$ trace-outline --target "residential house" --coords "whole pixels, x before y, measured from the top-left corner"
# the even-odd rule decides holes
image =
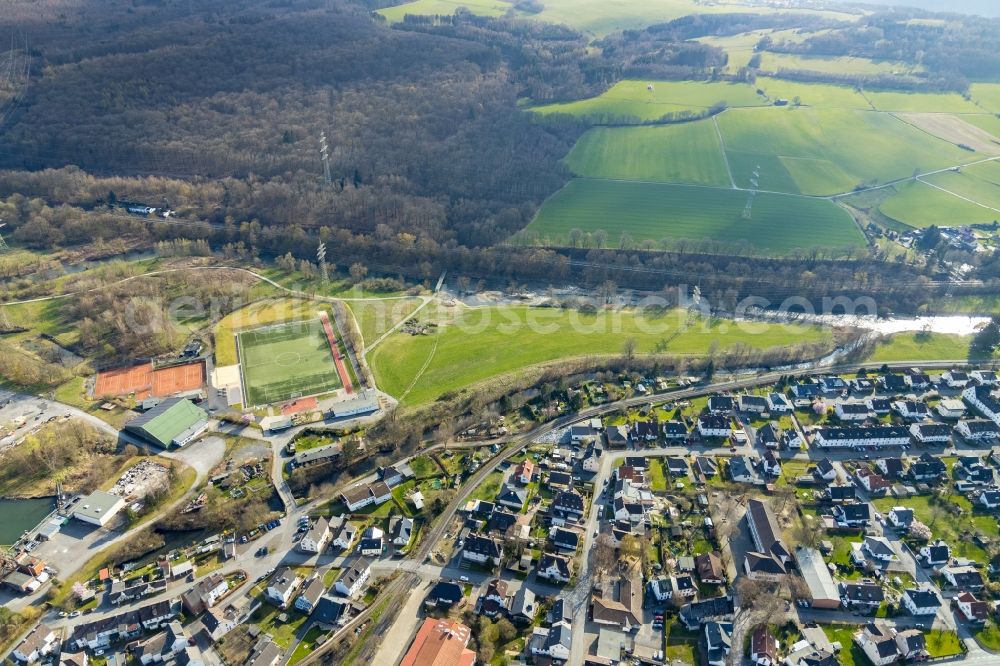
[[[892,631],[887,625],[870,623],[854,635],[854,640],[867,657],[869,662],[875,666],[886,666],[900,660],[900,654]]]
[[[860,485],[869,493],[876,496],[885,494],[890,489],[891,485],[887,480],[867,467],[863,466],[856,471],[855,477]]]
[[[990,604],[985,601],[978,600],[972,592],[964,591],[955,598],[955,602],[960,615],[965,622],[975,625],[984,625],[989,618],[990,614]]]
[[[982,416],[1000,426],[1000,403],[992,395],[989,386],[971,386],[963,391],[962,396],[965,401]]]
[[[371,560],[363,557],[356,559],[348,566],[342,569],[332,588],[339,594],[345,597],[356,597],[364,588],[371,575]]]
[[[283,656],[282,650],[273,642],[269,636],[260,639],[251,651],[246,662],[246,666],[276,666]]]
[[[997,373],[991,370],[974,370],[969,373],[971,379],[982,385],[995,386],[998,384],[998,377]]]
[[[967,372],[953,369],[945,372],[941,376],[941,382],[945,384],[948,388],[955,389],[965,388],[969,383],[970,377]]]
[[[394,516],[389,523],[389,539],[395,546],[401,548],[407,546],[411,538],[414,525],[414,521],[410,518],[398,516]]]
[[[839,394],[849,389],[849,385],[843,378],[836,376],[828,376],[820,379],[820,387],[822,392],[828,394]]]
[[[864,403],[858,402],[837,402],[834,407],[834,411],[837,418],[843,421],[864,421],[870,416],[869,408]]]
[[[852,556],[855,561],[859,566],[863,566],[866,560],[870,561],[881,567],[885,567],[890,563],[898,559],[896,552],[889,541],[885,537],[869,536],[865,536],[861,544],[853,551]]]
[[[849,380],[850,389],[853,393],[868,395],[874,390],[876,383],[866,377],[860,377]]]
[[[572,577],[572,572],[571,559],[567,557],[550,553],[543,553],[540,558],[536,573],[538,577],[559,583],[568,583]]]
[[[229,585],[225,577],[218,573],[213,573],[199,581],[181,596],[182,605],[189,614],[194,616],[215,605],[229,592]]]
[[[407,463],[399,463],[395,465],[386,467],[378,467],[376,475],[378,480],[384,482],[390,487],[394,487],[406,481],[415,477],[414,473]]]
[[[572,626],[567,620],[561,620],[547,628],[535,627],[528,642],[528,652],[537,657],[549,658],[549,663],[564,663],[568,662],[572,645]],[[536,658],[536,663],[540,663]]]
[[[982,573],[974,567],[970,566],[945,566],[940,571],[947,582],[949,587],[975,593],[979,592],[984,588],[985,582]]]
[[[436,607],[442,609],[449,609],[455,606],[464,600],[464,592],[462,586],[453,581],[440,581],[433,586],[425,601],[425,605]]]
[[[702,624],[711,620],[732,619],[734,611],[733,599],[729,596],[720,596],[686,604],[680,609],[679,617],[687,629],[692,631],[699,629]]]
[[[953,468],[954,475],[957,479],[978,485],[993,485],[994,481],[994,474],[993,469],[985,465],[978,456],[961,456],[955,464]]]
[[[627,427],[623,425],[608,426],[605,432],[605,436],[608,447],[620,449],[626,448],[629,440]]]
[[[740,394],[737,399],[740,412],[751,414],[763,414],[767,412],[768,408],[768,404],[766,398],[762,396],[749,394]]]
[[[374,502],[374,497],[368,485],[352,486],[344,490],[341,494],[342,499],[349,511],[354,512],[371,504]]]
[[[909,400],[901,400],[893,402],[893,410],[902,418],[907,421],[919,421],[927,418],[929,411],[927,405],[921,401]]]
[[[955,429],[957,433],[967,440],[978,441],[991,441],[1000,437],[1000,425],[991,420],[983,419],[960,420]]]
[[[380,481],[372,484],[371,483],[370,490],[372,497],[373,504],[380,505],[392,499],[392,491],[388,484]]]
[[[881,458],[876,461],[876,466],[882,475],[888,479],[896,479],[901,478],[905,470],[905,467],[902,458],[893,457],[891,458]]]
[[[480,565],[499,565],[502,557],[502,548],[499,542],[493,538],[472,534],[465,541],[462,551],[462,559],[467,560]]]
[[[695,566],[698,570],[698,577],[705,585],[723,585],[726,581],[726,575],[722,566],[722,560],[714,553],[703,553],[694,558]]]
[[[584,500],[581,494],[575,490],[569,489],[558,493],[552,503],[550,509],[553,515],[565,520],[574,521],[578,521],[583,518],[585,510],[585,505]]]
[[[382,555],[384,547],[384,541],[385,533],[381,528],[374,526],[369,526],[363,531],[358,547],[358,552],[363,556],[376,558]]]
[[[870,582],[862,582],[858,583],[842,582],[839,587],[841,602],[844,607],[861,612],[870,612],[878,608],[885,600],[885,594],[881,585]]]
[[[819,396],[820,390],[820,385],[813,383],[802,383],[794,385],[790,388],[793,397],[798,400],[809,400]]]
[[[341,549],[348,550],[352,545],[358,530],[357,526],[351,523],[345,521],[338,532],[336,536],[332,541],[332,545]]]
[[[906,375],[887,374],[879,377],[878,382],[884,391],[891,393],[906,393],[910,388],[909,379]]]
[[[729,622],[708,621],[703,628],[703,635],[705,643],[705,650],[708,666],[725,666],[731,648],[733,625]]]
[[[860,503],[835,505],[832,510],[832,514],[838,527],[854,529],[862,529],[868,526],[871,518],[870,507],[868,503]]]
[[[947,474],[947,468],[943,462],[930,454],[925,452],[908,468],[908,475],[913,481],[918,482],[932,483],[940,480]]]
[[[884,416],[890,413],[892,409],[892,402],[890,399],[881,397],[872,397],[865,400],[865,403],[869,410],[877,416]]]
[[[753,632],[751,636],[750,659],[757,666],[777,666],[779,663],[778,653],[779,645],[777,640],[771,633],[767,627],[762,625],[757,627]]]
[[[350,602],[342,597],[334,597],[328,594],[324,594],[318,601],[313,610],[310,619],[316,624],[322,627],[335,627],[340,625],[346,618],[348,610],[351,606]]]
[[[942,399],[935,408],[941,418],[952,420],[957,420],[964,416],[966,412],[965,404],[961,400],[951,399]]]
[[[495,499],[495,503],[501,505],[508,507],[519,512],[523,508],[528,496],[527,489],[519,488],[510,484],[505,484],[500,491]]]
[[[107,648],[113,641],[128,640],[138,637],[144,630],[151,631],[157,629],[176,615],[181,606],[165,600],[115,615],[108,615],[92,621],[81,623],[75,626],[69,640],[62,645],[64,650],[67,644],[79,650],[86,649],[94,650]]]
[[[268,600],[284,609],[287,608],[288,604],[303,581],[301,577],[290,568],[286,566],[280,568],[271,579],[266,590],[266,595]]]
[[[13,650],[12,655],[22,663],[33,663],[40,660],[52,651],[57,641],[56,633],[44,623],[38,623]]]
[[[512,622],[521,625],[532,625],[538,610],[538,606],[534,592],[524,583],[514,594],[509,611],[509,615]]]
[[[697,425],[697,429],[700,436],[704,438],[722,438],[730,436],[730,419],[720,414],[711,413],[699,416]]]
[[[687,477],[689,473],[689,467],[687,462],[683,457],[675,456],[669,456],[662,460],[664,470],[670,478]]]
[[[584,471],[595,473],[600,469],[601,462],[601,457],[603,453],[601,446],[594,444],[590,444],[586,450],[581,461],[581,466]]]
[[[768,449],[778,449],[780,446],[780,430],[774,422],[770,422],[755,431],[757,445],[762,446]]]
[[[706,478],[712,478],[718,473],[718,466],[714,458],[707,456],[698,456],[695,461],[695,464],[698,472]]]
[[[579,543],[579,533],[559,527],[554,527],[550,530],[549,539],[555,548],[562,551],[573,553],[577,550]]]
[[[489,582],[484,592],[480,597],[477,603],[477,609],[478,613],[492,619],[507,615],[512,600],[512,596],[508,590],[508,585],[506,581],[499,579],[494,579]]]
[[[818,427],[813,432],[813,444],[822,448],[853,448],[869,446],[881,447],[892,446],[901,446],[910,443],[909,431],[905,427],[899,426],[873,426],[869,427]]]
[[[946,444],[950,441],[952,432],[952,427],[946,424],[929,422],[925,423],[915,423],[910,426],[910,430],[911,434],[916,441],[923,444]]]
[[[936,568],[945,565],[950,561],[951,555],[950,547],[944,542],[940,540],[935,542],[921,547],[917,556],[917,560],[924,566],[930,568]]]
[[[780,393],[770,393],[766,399],[768,412],[772,414],[786,414],[792,412],[792,406],[786,397]]]
[[[572,486],[573,478],[571,474],[563,471],[550,471],[545,480],[545,485],[551,489],[566,489]]]
[[[660,431],[659,421],[655,418],[650,421],[638,421],[633,424],[630,434],[631,439],[636,442],[652,442],[658,439]]]
[[[319,517],[313,524],[298,543],[298,549],[303,552],[310,553],[319,553],[324,552],[332,537],[328,520],[323,517]]]
[[[713,414],[728,415],[733,413],[736,405],[734,399],[730,396],[710,396],[707,407],[709,412]]]
[[[534,463],[528,458],[520,462],[515,468],[511,478],[513,481],[522,485],[526,485],[532,482],[535,471]]]
[[[571,441],[575,443],[588,442],[593,442],[600,436],[601,428],[601,423],[599,419],[592,419],[588,421],[570,426],[570,435]]]
[[[837,477],[837,470],[829,459],[823,458],[814,466],[812,474],[818,480],[830,482],[835,480]]]
[[[977,503],[985,509],[992,510],[1000,507],[1000,491],[992,490],[985,490],[977,497]]]
[[[134,658],[144,666],[149,664],[171,662],[190,646],[190,639],[185,633],[179,621],[174,620],[169,622],[163,631],[130,645],[128,649]]]
[[[749,458],[746,456],[735,456],[729,460],[728,467],[728,473],[730,478],[733,482],[744,483],[760,483],[760,478],[754,470]]]
[[[928,374],[921,372],[914,373],[909,373],[910,388],[921,391],[929,389],[932,384],[930,376]]]
[[[672,441],[682,440],[688,438],[688,430],[684,423],[679,421],[668,421],[663,426],[663,434],[666,439]]]
[[[929,616],[936,615],[942,603],[936,592],[930,587],[923,587],[921,588],[910,588],[905,590],[901,598],[901,603],[912,615],[921,616],[925,615]]]
[[[847,484],[834,484],[826,487],[823,491],[822,498],[826,501],[837,504],[846,503],[854,503],[857,498],[856,486]]]
[[[779,477],[781,474],[781,464],[779,458],[770,450],[766,450],[761,458],[763,473],[771,477]]]
[[[303,586],[302,590],[294,603],[294,608],[308,615],[314,610],[325,590],[322,577],[314,576]]]
[[[230,607],[229,609],[225,610],[209,608],[202,614],[201,619],[204,633],[210,638],[212,642],[216,642],[236,627],[238,616],[234,609]]]
[[[898,506],[892,508],[887,515],[887,520],[896,528],[902,530],[908,530],[914,519],[914,513],[912,509],[906,507]]]

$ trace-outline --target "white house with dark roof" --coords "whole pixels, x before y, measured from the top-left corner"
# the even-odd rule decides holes
[[[371,570],[371,559],[363,558],[357,558],[348,566],[343,569],[334,584],[334,590],[341,595],[347,597],[354,597],[363,590],[365,585],[370,578]]]
[[[957,433],[967,440],[980,441],[988,441],[997,439],[1000,435],[1000,425],[991,420],[985,419],[971,419],[967,420],[960,420],[955,429]]]
[[[941,599],[933,589],[933,587],[910,588],[905,590],[901,598],[901,605],[909,611],[911,615],[922,616],[937,615],[938,609],[943,605]]]
[[[1000,403],[992,395],[989,386],[970,386],[963,391],[962,396],[965,401],[974,409],[984,417],[1000,426]]]

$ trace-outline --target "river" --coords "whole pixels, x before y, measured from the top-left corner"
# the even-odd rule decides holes
[[[18,540],[25,531],[34,529],[55,507],[54,497],[21,500],[0,499],[0,544],[9,545]]]

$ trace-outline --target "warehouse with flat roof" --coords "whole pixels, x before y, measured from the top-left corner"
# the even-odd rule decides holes
[[[103,527],[125,506],[124,499],[116,495],[101,491],[96,491],[81,499],[77,504],[74,510],[73,517],[83,522]]]
[[[207,430],[209,421],[207,413],[187,399],[181,398],[170,398],[160,403],[153,408],[126,424],[123,430],[161,448],[168,448],[172,446],[182,447],[196,439]]]
[[[795,556],[799,569],[808,589],[810,607],[824,609],[835,609],[840,607],[840,594],[826,563],[818,549],[800,546],[795,549]]]

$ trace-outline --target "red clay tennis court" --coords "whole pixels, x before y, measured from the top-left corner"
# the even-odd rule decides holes
[[[205,367],[202,361],[169,367],[159,368],[153,371],[152,380],[152,396],[163,397],[178,393],[197,390],[203,387],[205,383]]]
[[[136,397],[147,396],[152,388],[153,381],[152,377],[153,371],[151,362],[137,365],[98,372],[94,391],[96,396],[115,396],[136,393]]]
[[[205,381],[205,367],[202,361],[175,366],[153,369],[152,363],[145,363],[124,368],[119,368],[98,372],[94,392],[96,396],[118,396],[134,394],[137,401],[152,396],[162,397],[203,388]]]
[[[317,409],[318,405],[318,400],[314,397],[308,397],[306,398],[300,398],[281,406],[281,412],[283,416],[290,416],[298,413]]]

